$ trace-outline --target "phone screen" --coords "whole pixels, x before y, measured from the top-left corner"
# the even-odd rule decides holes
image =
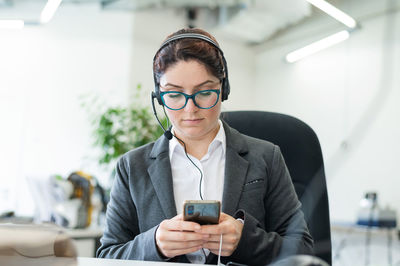
[[[184,203],[184,216],[185,220],[198,222],[200,224],[216,224],[219,222],[220,204],[218,201],[212,202],[203,202],[199,201],[197,202],[191,201]]]

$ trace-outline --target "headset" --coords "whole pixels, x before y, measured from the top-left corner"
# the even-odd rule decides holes
[[[154,64],[157,56],[160,51],[169,44],[177,40],[184,39],[195,39],[202,40],[208,43],[217,49],[219,53],[222,60],[224,74],[224,78],[222,79],[221,90],[221,101],[227,100],[230,92],[230,87],[228,77],[228,72],[226,60],[224,56],[223,52],[217,43],[213,40],[207,36],[202,34],[196,33],[181,33],[183,34],[178,34],[169,38],[162,43],[160,47],[155,54],[153,61],[153,75],[155,87],[154,91],[154,95],[157,100],[159,104],[163,106],[163,103],[160,94],[160,89],[154,71]]]

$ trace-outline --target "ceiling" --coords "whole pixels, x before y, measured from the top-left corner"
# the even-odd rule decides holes
[[[192,17],[188,23],[198,27],[213,28],[219,32],[239,39],[248,43],[259,43],[264,41],[278,31],[298,22],[307,16],[311,15],[311,7],[306,0],[102,0],[102,6],[106,9],[118,9],[136,11],[154,9],[187,9],[188,16]]]
[[[241,40],[248,43],[260,43],[266,40],[276,32],[296,23],[310,15],[312,10],[307,1],[303,0],[63,0],[62,4],[60,8],[64,5],[77,5],[87,3],[98,3],[101,8],[105,10],[123,10],[129,12],[141,11],[143,10],[178,9],[187,11],[188,23],[200,27],[213,28],[219,32]],[[44,0],[0,0],[0,19],[6,19],[19,18],[28,21],[32,21],[39,18],[42,6],[48,1]],[[21,13],[23,17],[18,17]]]

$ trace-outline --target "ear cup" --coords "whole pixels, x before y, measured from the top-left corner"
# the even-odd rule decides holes
[[[153,71],[154,85],[155,83],[154,92],[152,92],[152,97],[157,99],[157,102],[160,103],[158,104],[162,106],[164,105],[161,98],[159,84],[158,85],[156,77],[154,73]],[[154,58],[153,61],[154,63]]]
[[[230,92],[230,86],[228,76],[228,70],[226,60],[221,49],[218,47],[217,47],[221,54],[223,65],[224,66],[225,78],[223,79],[222,90],[222,97],[221,101],[227,100]]]
[[[162,106],[163,106],[163,103],[161,98],[159,89],[155,88],[155,90],[156,91],[152,92],[152,98],[156,98],[158,103]]]
[[[222,82],[223,82],[222,86],[222,90],[221,95],[222,93],[221,100],[222,101],[227,100],[228,98],[229,92],[230,94],[230,88],[229,81],[226,77]]]
[[[164,104],[161,98],[160,91],[158,84],[156,84],[155,87],[155,91],[151,93],[155,96],[155,99],[156,97],[158,104],[159,102],[159,105],[163,106]]]

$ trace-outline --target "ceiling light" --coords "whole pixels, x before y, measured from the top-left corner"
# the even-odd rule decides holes
[[[307,0],[309,3],[320,9],[337,20],[342,23],[348,27],[353,28],[355,28],[357,24],[355,20],[351,17],[345,13],[324,0]]]
[[[40,17],[40,22],[43,24],[47,23],[52,19],[62,0],[48,0],[48,1],[42,11]]]
[[[320,51],[334,45],[339,43],[349,38],[349,31],[345,30],[344,30],[318,41],[290,53],[286,56],[286,58],[287,62],[292,63],[297,61],[303,58]]]

